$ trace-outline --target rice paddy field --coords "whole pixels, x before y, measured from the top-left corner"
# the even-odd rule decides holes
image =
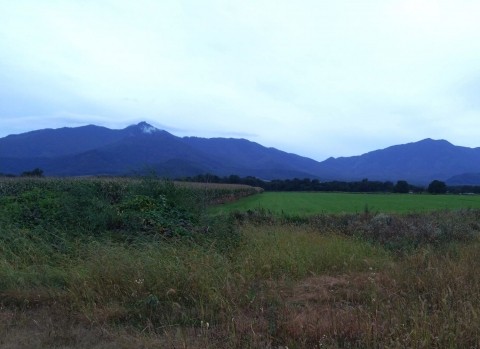
[[[70,349],[188,348],[193,349],[265,348],[269,349],[372,348],[480,348],[480,213],[477,196],[460,196],[262,193],[256,188],[172,183],[155,178],[27,179],[0,179],[0,348],[19,349],[55,348]]]
[[[419,194],[378,194],[356,193],[329,193],[297,192],[266,192],[260,195],[251,196],[225,205],[214,207],[212,212],[223,213],[261,209],[267,210],[277,214],[297,215],[306,216],[325,213],[356,213],[368,211],[372,212],[395,213],[423,212],[437,210],[466,209],[480,209],[480,195],[441,195]]]

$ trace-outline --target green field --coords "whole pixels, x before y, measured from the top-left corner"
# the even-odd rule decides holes
[[[480,208],[480,195],[438,195],[416,194],[381,194],[333,193],[289,192],[267,192],[262,194],[248,197],[235,202],[215,207],[213,211],[217,213],[252,210],[261,208],[276,213],[284,213],[294,215],[310,215],[322,213],[353,213],[367,210],[371,212],[394,212],[399,213],[418,212],[447,209]]]
[[[159,348],[216,349],[293,348],[480,348],[480,272],[480,209],[425,212],[419,210],[479,206],[477,196],[390,195],[287,193],[268,193],[252,196],[228,205],[218,205],[257,192],[252,187],[177,183],[149,178],[31,179],[27,178],[0,179],[0,348],[21,349],[54,348],[74,349]],[[261,212],[211,215],[210,204],[215,211],[262,207],[287,214],[278,215]],[[359,214],[324,214],[304,219],[286,215],[359,210]],[[417,214],[376,214],[376,210],[389,211],[418,210]],[[365,205],[369,206],[369,214],[364,214]]]

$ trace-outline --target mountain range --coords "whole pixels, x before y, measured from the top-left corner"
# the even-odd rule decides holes
[[[322,180],[359,180],[363,179],[387,181],[406,180],[414,184],[426,184],[435,179],[442,180],[453,185],[480,185],[480,148],[470,148],[453,145],[447,141],[427,139],[417,142],[394,146],[353,157],[330,158],[321,162],[273,148],[268,148],[245,139],[221,138],[178,137],[143,122],[123,129],[115,130],[93,125],[72,128],[44,129],[0,138],[0,173],[18,174],[36,168],[41,168],[47,176],[124,175],[154,170],[159,176],[178,177],[209,173],[221,176],[231,175],[252,176],[264,179],[315,178]]]

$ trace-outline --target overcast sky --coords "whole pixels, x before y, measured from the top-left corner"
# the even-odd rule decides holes
[[[179,136],[224,137],[246,138],[264,145],[322,160],[330,156],[349,156],[392,145],[417,141],[425,138],[446,139],[455,144],[473,147],[480,147],[480,1],[476,0],[302,0],[181,1],[177,0],[0,0],[0,137],[42,128],[73,127],[91,123],[117,129],[144,121]]]

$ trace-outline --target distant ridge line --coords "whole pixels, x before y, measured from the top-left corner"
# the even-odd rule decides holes
[[[221,176],[231,175],[250,176],[266,179],[310,178],[324,181],[337,180],[360,180],[364,179],[386,181],[406,180],[414,184],[424,185],[435,179],[458,184],[480,184],[480,149],[456,146],[447,141],[428,138],[415,142],[392,146],[349,157],[329,158],[321,162],[256,143],[243,138],[222,138],[178,137],[143,121],[122,129],[111,129],[101,126],[91,125],[38,130],[0,138],[0,172],[16,174],[38,167],[43,169],[46,175],[67,176],[106,174],[111,175],[123,175],[148,169],[156,171],[159,175],[174,178],[210,173]]]

